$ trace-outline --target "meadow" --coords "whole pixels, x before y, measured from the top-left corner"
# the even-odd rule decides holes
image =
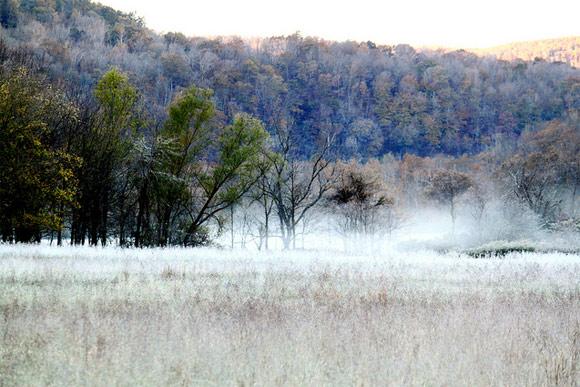
[[[0,385],[98,385],[200,385],[241,386],[286,385],[327,386],[412,385],[484,386],[493,385],[580,385],[580,255],[559,253],[510,253],[501,258],[475,259],[455,251],[443,254],[427,250],[359,255],[328,251],[265,252],[221,249],[131,249],[0,245]]]

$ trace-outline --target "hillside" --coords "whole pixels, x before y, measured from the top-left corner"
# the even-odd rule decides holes
[[[483,49],[472,50],[476,53],[482,55],[491,55],[495,56],[499,59],[512,61],[517,59],[521,59],[526,61],[543,60],[550,62],[562,62],[577,68],[580,67],[580,36],[566,37],[565,38],[520,42]]]
[[[113,66],[126,73],[138,88],[153,122],[158,122],[165,117],[166,107],[178,91],[191,84],[213,89],[215,102],[223,121],[229,121],[239,111],[247,112],[261,119],[271,133],[286,128],[298,139],[303,156],[311,154],[320,137],[335,136],[340,157],[366,159],[387,153],[431,155],[441,153],[454,155],[477,153],[499,141],[512,141],[523,132],[540,128],[551,120],[563,118],[579,107],[580,71],[565,64],[538,61],[508,62],[474,55],[465,51],[446,52],[440,51],[420,52],[407,45],[378,46],[371,42],[333,42],[295,35],[248,42],[235,38],[189,38],[179,33],[157,34],[147,28],[141,19],[85,0],[2,0],[0,6],[1,38],[8,46],[25,48],[35,53],[45,72],[55,82],[65,87],[74,98],[89,99],[96,81]]]

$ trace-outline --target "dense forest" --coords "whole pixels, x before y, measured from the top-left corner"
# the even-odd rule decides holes
[[[220,117],[227,123],[239,112],[246,112],[260,118],[271,133],[279,129],[290,130],[299,139],[303,156],[310,156],[318,138],[331,135],[336,137],[342,157],[366,159],[390,152],[401,155],[408,152],[420,155],[477,153],[499,141],[512,141],[526,131],[537,130],[551,120],[565,118],[571,110],[577,109],[580,71],[565,64],[539,61],[505,61],[479,57],[468,52],[418,51],[407,45],[378,46],[371,42],[331,42],[298,35],[250,41],[233,38],[210,39],[186,37],[178,33],[169,33],[162,36],[148,30],[141,19],[85,0],[28,0],[24,1],[2,0],[2,39],[10,46],[26,46],[40,58],[50,78],[65,85],[69,95],[89,94],[100,77],[113,66],[123,71],[144,97],[144,102],[156,121],[165,119],[166,107],[178,91],[192,84],[214,90],[214,99]]]
[[[507,60],[514,60],[519,59],[527,61],[539,61],[558,62],[565,63],[577,68],[580,67],[580,36],[571,37],[522,42],[518,42],[489,48],[472,50],[478,54],[489,55],[493,55],[500,59]]]
[[[387,235],[402,225],[406,215],[430,204],[447,210],[455,228],[456,219],[469,213],[480,229],[491,208],[506,214],[507,224],[494,230],[506,239],[532,224],[546,230],[578,230],[577,191],[580,180],[580,71],[566,64],[543,61],[504,61],[460,51],[417,51],[408,45],[382,46],[369,42],[331,42],[299,35],[247,41],[236,38],[188,38],[179,33],[155,34],[139,18],[85,0],[0,0],[0,236],[4,242],[32,242],[49,236],[60,245],[66,237],[72,244],[104,244],[115,242],[125,246],[205,245],[229,227],[234,245],[234,229],[252,236],[262,249],[273,236],[281,239],[285,248],[296,247],[298,234],[305,232],[314,217],[326,216],[342,236]]]

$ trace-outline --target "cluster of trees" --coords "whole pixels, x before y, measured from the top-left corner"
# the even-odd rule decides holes
[[[59,209],[74,204],[76,195],[75,169],[79,166],[80,160],[60,146],[61,139],[56,133],[69,125],[76,113],[73,107],[59,97],[58,93],[40,81],[32,77],[26,69],[22,68],[11,72],[0,70],[0,234],[3,240],[30,241],[40,241],[42,231],[59,228],[61,224]]]
[[[577,116],[574,120],[566,122],[553,121],[540,131],[526,134],[521,141],[521,145],[516,153],[507,160],[502,166],[503,176],[508,180],[506,184],[511,187],[511,194],[524,203],[533,211],[539,215],[545,226],[553,225],[563,218],[563,211],[570,218],[575,218],[578,212],[577,193],[580,182],[580,121]]]
[[[155,130],[155,136],[144,137],[139,129],[153,124],[140,109],[138,92],[130,83],[125,75],[116,70],[108,71],[97,84],[92,98],[81,103],[69,100],[43,78],[20,64],[25,55],[0,49],[3,64],[0,70],[0,196],[0,237],[7,242],[38,242],[44,236],[56,237],[58,245],[62,243],[64,230],[73,244],[105,244],[112,239],[118,239],[120,244],[140,246],[179,244],[192,246],[208,242],[208,232],[205,225],[234,203],[253,186],[267,162],[266,149],[268,135],[259,120],[239,113],[230,125],[222,125],[214,120],[215,114],[211,91],[192,86],[178,95],[169,107],[167,120]]]
[[[213,90],[216,109],[224,122],[231,122],[237,113],[246,112],[260,119],[272,135],[280,130],[288,132],[297,143],[301,158],[310,158],[316,151],[314,144],[322,137],[335,137],[336,151],[341,158],[365,160],[391,152],[400,156],[407,153],[429,156],[442,153],[458,156],[465,153],[475,154],[499,142],[514,141],[525,131],[536,130],[554,119],[564,120],[578,106],[579,70],[566,64],[537,61],[504,61],[489,57],[483,58],[464,51],[418,51],[407,45],[391,46],[352,42],[330,42],[296,35],[249,41],[232,38],[188,38],[179,33],[157,34],[147,29],[140,19],[85,0],[2,0],[7,21],[0,33],[9,46],[27,46],[41,58],[49,76],[53,81],[75,86],[66,93],[90,92],[105,72],[112,67],[120,68],[141,92],[149,111],[157,122],[167,118],[167,106],[181,90],[192,84]]]

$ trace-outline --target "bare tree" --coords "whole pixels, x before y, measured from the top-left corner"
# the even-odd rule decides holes
[[[250,197],[242,198],[242,199],[234,205],[230,206],[229,222],[230,232],[230,245],[233,250],[237,244],[241,249],[245,249],[248,243],[255,239],[256,237],[253,232],[256,223],[254,213],[256,209]]]
[[[555,172],[553,165],[558,159],[557,155],[551,152],[540,153],[539,151],[526,156],[522,155],[516,155],[511,158],[502,165],[502,170],[504,177],[506,186],[510,194],[521,202],[526,204],[530,209],[540,216],[545,225],[555,220],[560,212],[561,198],[560,200],[557,184],[558,177]]]
[[[379,178],[360,169],[357,165],[350,164],[345,166],[339,165],[340,171],[339,176],[328,199],[330,209],[336,217],[339,230],[345,237],[354,237],[358,239],[362,236],[374,236],[380,231],[385,230],[387,213],[389,209],[393,207],[394,201],[386,192],[385,188]]]
[[[567,121],[553,120],[544,129],[523,137],[523,147],[546,156],[550,155],[550,158],[546,158],[547,165],[541,166],[545,173],[553,173],[562,202],[562,210],[566,209],[568,213],[567,215],[573,218],[577,216],[577,194],[580,183],[580,126],[578,118],[571,115]],[[565,194],[569,191],[569,197]]]
[[[390,239],[393,233],[394,232],[404,227],[408,219],[407,218],[405,213],[401,209],[394,206],[395,205],[386,206],[382,212],[381,217],[382,226]]]
[[[254,216],[254,220],[257,226],[258,235],[257,236],[258,241],[257,244],[259,250],[263,249],[268,250],[269,248],[269,242],[271,231],[270,221],[274,208],[274,201],[269,194],[269,181],[268,177],[270,164],[262,164],[268,168],[263,170],[260,178],[254,187],[254,190],[250,194],[252,200],[260,209],[260,215]]]
[[[333,138],[329,136],[323,139],[316,152],[310,161],[299,161],[297,146],[289,133],[280,131],[277,135],[277,154],[271,157],[272,170],[266,183],[265,190],[272,200],[280,223],[281,238],[285,249],[296,248],[296,229],[299,224],[304,221],[310,210],[314,208],[331,188],[331,180],[332,172],[329,167],[331,163],[328,159],[333,141]]]
[[[452,221],[452,234],[455,234],[456,212],[456,207],[457,199],[469,189],[473,184],[471,177],[463,173],[446,170],[442,170],[435,173],[431,178],[425,193],[429,198],[449,207],[450,214]]]

